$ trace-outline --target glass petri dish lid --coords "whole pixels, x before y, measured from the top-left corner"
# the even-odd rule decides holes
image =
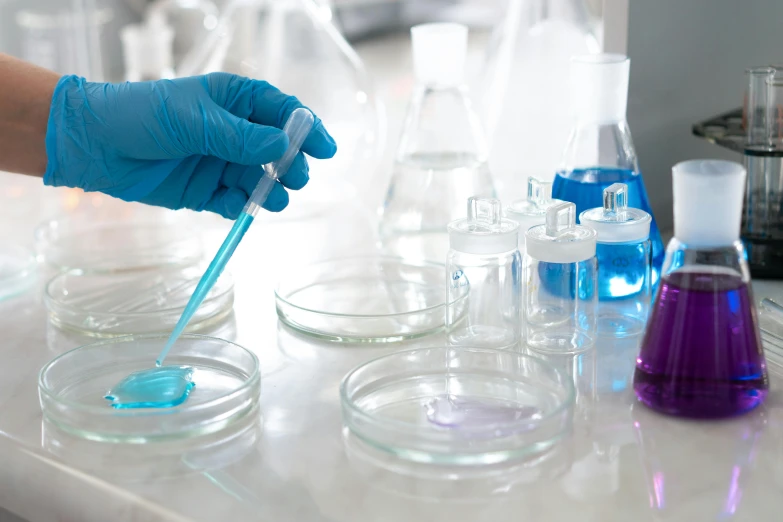
[[[252,412],[256,412],[260,391],[260,377],[257,357],[245,348],[225,340],[199,335],[187,334],[182,336],[172,348],[166,360],[166,365],[186,365],[194,368],[193,379],[195,386],[184,403],[171,408],[114,409],[104,397],[108,390],[132,373],[152,367],[167,338],[163,335],[130,336],[104,340],[68,351],[54,359],[41,369],[38,383],[40,404],[44,418],[63,431],[86,439],[110,442],[145,443],[204,435],[225,429]]]
[[[25,292],[32,287],[35,282],[37,273],[37,261],[31,252],[21,246],[9,244],[0,247],[0,301],[6,299],[13,297]]]
[[[290,272],[280,280],[275,294],[278,315],[282,322],[296,330],[325,340],[341,342],[394,342],[423,336],[443,330],[445,317],[446,275],[444,264],[408,261],[397,257],[369,256],[324,261]]]
[[[516,352],[467,347],[437,347],[403,351],[383,356],[357,367],[343,379],[340,390],[343,418],[346,427],[365,443],[403,459],[421,463],[451,465],[489,465],[519,459],[535,458],[551,450],[571,430],[575,397],[574,385],[570,378],[541,359]]]
[[[87,211],[66,215],[44,222],[35,229],[35,248],[38,258],[59,270],[79,269],[92,271],[115,270],[119,268],[138,268],[171,265],[187,265],[199,262],[203,256],[203,247],[199,232],[185,217],[176,216],[164,209],[152,209],[128,215],[100,215]]]
[[[174,328],[204,271],[203,267],[195,266],[184,267],[169,266],[99,272],[69,271],[57,275],[47,285],[44,298],[51,323],[59,328],[94,337],[113,337],[132,334],[157,333],[168,333]],[[216,324],[231,313],[234,299],[233,282],[231,274],[224,272],[188,324],[187,332],[199,331]]]

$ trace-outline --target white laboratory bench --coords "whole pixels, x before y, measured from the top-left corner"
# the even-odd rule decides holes
[[[349,230],[337,230],[326,221],[292,222],[280,217],[275,224],[256,224],[247,235],[231,267],[237,282],[234,316],[214,334],[230,338],[257,354],[262,368],[261,414],[252,422],[206,440],[127,447],[81,442],[58,433],[43,422],[37,395],[37,375],[44,362],[84,341],[49,327],[41,289],[50,273],[43,269],[36,289],[0,304],[0,430],[0,509],[28,521],[124,522],[146,520],[348,522],[409,522],[548,521],[614,522],[731,520],[754,522],[783,520],[783,379],[771,374],[771,393],[763,407],[734,420],[695,422],[661,416],[635,403],[625,372],[635,354],[613,354],[598,347],[594,358],[577,361],[578,374],[592,376],[584,382],[573,435],[554,452],[536,461],[469,471],[411,466],[377,454],[343,434],[338,389],[341,378],[358,363],[414,343],[384,347],[329,344],[301,336],[278,324],[272,292],[277,273],[294,262],[372,250],[372,226],[358,219]],[[46,189],[35,179],[0,174],[0,231],[5,242],[32,243],[33,228],[41,219],[78,202],[74,192]],[[193,216],[213,241],[225,232],[225,223],[205,216]],[[756,297],[783,297],[782,283],[756,282]],[[439,344],[437,337],[419,340],[418,345]],[[364,55],[384,54],[381,48],[368,48]],[[384,79],[388,85],[398,78],[390,71]]]

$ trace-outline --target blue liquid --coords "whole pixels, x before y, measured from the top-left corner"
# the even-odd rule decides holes
[[[588,300],[592,299],[595,286],[593,275],[596,270],[590,270],[590,260],[574,263],[554,263],[540,262],[537,267],[541,283],[549,293],[555,296],[572,299]]]
[[[188,397],[195,384],[192,380],[193,368],[185,366],[163,366],[132,373],[108,392],[105,397],[115,409],[162,408],[170,408],[183,403]]]
[[[647,273],[650,260],[650,252],[649,241],[642,242],[609,244],[597,243],[596,254],[598,265],[598,288],[599,300],[606,301],[631,297],[644,293],[650,284]]]
[[[603,190],[614,183],[625,183],[628,187],[628,207],[641,209],[649,213],[652,217],[650,236],[652,243],[652,286],[654,291],[658,282],[665,252],[659,231],[648,198],[641,174],[626,169],[606,168],[595,168],[593,169],[581,169],[557,174],[553,184],[553,198],[572,202],[576,204],[577,215],[586,210],[603,206]]]
[[[232,228],[199,282],[159,357],[155,360],[157,367],[161,366],[170,349],[184,330],[188,323],[218,279],[253,220],[253,216],[244,212],[237,218]]]

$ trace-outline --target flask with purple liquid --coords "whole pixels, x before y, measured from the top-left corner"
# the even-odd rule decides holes
[[[744,248],[739,238],[746,170],[739,164],[726,161],[695,160],[679,163],[673,167],[674,205],[674,236],[667,248],[660,285],[643,338],[634,377],[634,389],[639,401],[654,409],[672,415],[707,418],[731,416],[745,412],[761,404],[767,395],[768,381],[758,322],[750,285],[750,276]]]

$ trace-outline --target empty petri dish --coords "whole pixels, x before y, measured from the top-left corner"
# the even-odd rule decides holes
[[[34,284],[37,271],[37,263],[33,254],[26,249],[20,246],[8,244],[0,247],[0,301],[20,294],[26,291]]]
[[[372,360],[351,371],[342,382],[340,390],[344,424],[359,438],[374,447],[406,460],[423,463],[454,465],[487,465],[519,459],[532,458],[550,450],[571,429],[575,396],[573,382],[568,376],[538,358],[514,352],[472,347],[438,347],[401,351]]]
[[[289,273],[281,279],[276,290],[277,311],[281,321],[296,330],[326,340],[344,342],[392,342],[424,336],[444,329],[446,268],[441,263],[413,262],[394,257],[373,256],[340,259],[320,262]]]
[[[49,220],[38,226],[35,232],[35,247],[38,258],[59,270],[79,269],[97,271],[170,265],[186,265],[196,263],[202,259],[203,249],[199,231],[189,225],[186,217],[175,217],[171,211],[153,209],[140,213],[134,213],[128,216],[104,216],[85,211]]]
[[[260,378],[257,357],[245,348],[225,340],[199,335],[187,334],[182,336],[172,348],[166,360],[167,365],[186,365],[192,367],[195,386],[185,402],[175,407],[163,409],[114,409],[104,397],[107,391],[131,373],[153,367],[168,336],[163,335],[129,336],[105,340],[68,351],[45,365],[39,375],[39,399],[44,418],[63,431],[86,439],[112,442],[141,443],[203,435],[222,430],[255,411],[260,391]]]
[[[185,267],[170,266],[123,270],[117,270],[113,272],[88,272],[74,270],[58,274],[47,285],[44,299],[51,323],[62,329],[97,337],[113,337],[132,334],[157,333],[170,332],[176,324],[203,273],[203,267],[195,266]],[[197,331],[214,325],[229,315],[233,308],[233,281],[229,273],[223,273],[189,323],[187,332]]]

